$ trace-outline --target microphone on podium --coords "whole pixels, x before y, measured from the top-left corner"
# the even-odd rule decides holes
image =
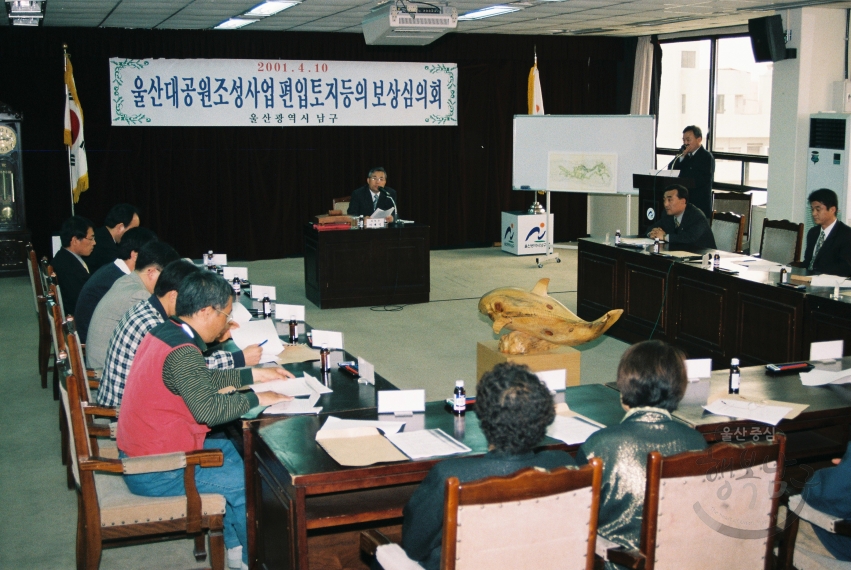
[[[382,189],[382,193],[388,197],[391,201],[393,203],[395,216],[394,217],[394,222],[398,222],[400,220],[398,211],[398,207],[395,201],[389,193]]]
[[[678,160],[683,157],[687,148],[687,145],[683,144],[680,149],[679,152],[669,164],[667,169],[671,169],[676,162]]]

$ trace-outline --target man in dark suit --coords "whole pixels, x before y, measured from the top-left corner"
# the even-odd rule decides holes
[[[81,342],[86,342],[87,333],[92,316],[98,303],[106,294],[115,282],[121,277],[134,271],[138,252],[144,244],[157,239],[156,233],[148,229],[136,227],[126,231],[118,247],[118,258],[113,262],[103,266],[93,273],[84,285],[77,300],[75,318],[76,326]]]
[[[137,208],[130,204],[120,204],[113,207],[106,216],[104,227],[98,228],[95,232],[96,243],[94,249],[85,260],[92,275],[101,267],[112,262],[119,257],[118,245],[126,231],[140,225],[140,220]]]
[[[805,252],[804,263],[809,270],[815,273],[842,276],[851,276],[851,228],[837,219],[838,199],[834,191],[824,188],[811,192],[808,198],[815,227],[811,228],[807,235],[807,244]]]
[[[81,216],[72,216],[64,222],[60,231],[60,238],[62,247],[53,258],[51,265],[57,277],[64,307],[66,314],[74,314],[76,309],[76,303],[82,288],[90,276],[89,268],[82,258],[90,254],[95,244],[95,235],[92,224],[89,220]]]
[[[680,185],[672,185],[665,189],[663,203],[666,214],[648,231],[647,236],[651,238],[658,238],[662,241],[667,241],[675,249],[716,249],[715,240],[706,217],[701,210],[689,203],[689,190]]]
[[[691,203],[702,211],[707,218],[711,218],[711,190],[714,177],[715,161],[711,153],[702,146],[702,131],[698,126],[690,125],[683,130],[683,144],[680,157],[673,160],[669,166],[670,169],[679,170],[682,177],[693,178],[695,185],[691,193]]]
[[[554,404],[548,388],[525,366],[512,363],[502,363],[483,375],[477,386],[476,409],[481,428],[489,445],[489,452],[481,457],[448,459],[435,465],[412,496],[403,512],[402,547],[410,558],[417,561],[427,570],[436,570],[440,564],[444,503],[445,481],[450,477],[456,477],[462,482],[477,480],[485,477],[510,475],[526,467],[535,466],[547,469],[575,465],[573,458],[564,451],[544,451],[533,454],[533,448],[544,438],[547,426],[554,421]]]
[[[395,190],[386,186],[387,174],[383,167],[376,167],[369,171],[366,185],[358,188],[352,192],[351,199],[348,210],[348,215],[354,217],[361,216],[370,217],[377,209],[388,210],[395,207],[397,198]],[[386,222],[391,223],[394,219],[394,215],[386,216]],[[399,213],[394,211],[395,215]]]

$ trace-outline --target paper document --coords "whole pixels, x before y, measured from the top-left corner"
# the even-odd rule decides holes
[[[578,416],[556,415],[553,423],[547,429],[548,436],[570,445],[584,443],[590,435],[602,428],[593,424]]]
[[[316,435],[316,440],[331,457],[341,465],[348,466],[365,466],[381,462],[403,461],[408,458],[395,447],[374,427],[365,426],[345,429],[338,429],[320,430]]]
[[[821,386],[829,384],[842,384],[851,383],[851,369],[842,370],[837,372],[817,369],[813,369],[812,371],[799,373],[803,386]]]
[[[838,285],[843,288],[851,287],[851,279],[839,276],[824,274],[812,276],[811,286],[828,287],[832,288]]]
[[[703,407],[704,409],[714,414],[732,417],[733,418],[742,418],[751,420],[776,426],[784,417],[788,413],[792,411],[792,407],[782,407],[725,398],[721,398]]]
[[[395,446],[412,459],[444,456],[470,452],[471,449],[439,429],[432,429],[390,434],[386,436]]]
[[[315,406],[321,396],[317,393],[307,398],[297,398],[290,401],[280,402],[265,409],[263,413],[274,415],[288,415],[311,414],[318,414],[324,408]]]
[[[392,207],[388,210],[384,210],[378,209],[369,217],[373,218],[382,219],[392,215],[395,210],[395,207]]]
[[[250,321],[253,318],[247,308],[240,303],[236,302],[232,305],[233,309],[231,315],[233,317],[233,321],[241,325]]]
[[[239,327],[231,330],[231,334],[234,341],[241,350],[251,345],[264,343],[262,347],[264,356],[270,356],[275,357],[283,351],[284,347],[279,338],[272,319],[264,319],[241,323]]]
[[[621,243],[632,245],[651,245],[654,243],[654,239],[648,238],[633,238],[621,237]]]
[[[385,434],[391,434],[399,432],[407,423],[403,421],[358,420],[341,419],[333,416],[329,416],[320,431],[327,430],[349,429],[359,427],[374,427],[379,429]]]
[[[286,364],[320,360],[319,350],[313,349],[305,345],[289,345],[277,358],[277,362],[280,364]]]
[[[306,374],[301,378],[296,378],[276,380],[251,385],[251,389],[256,393],[269,392],[274,392],[278,394],[295,397],[306,396],[312,396],[316,394],[332,393],[331,389],[325,386],[312,376]]]

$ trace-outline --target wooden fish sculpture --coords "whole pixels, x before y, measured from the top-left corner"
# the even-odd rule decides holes
[[[496,289],[482,296],[478,305],[479,311],[489,317],[493,322],[493,331],[497,335],[504,327],[516,332],[503,336],[500,342],[500,350],[505,353],[522,354],[550,350],[556,345],[576,346],[593,340],[603,334],[618,320],[622,313],[622,309],[611,310],[597,320],[590,322],[584,321],[547,293],[549,278],[540,279],[530,293],[519,288],[509,287]]]

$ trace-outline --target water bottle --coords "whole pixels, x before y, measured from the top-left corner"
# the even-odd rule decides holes
[[[739,394],[740,380],[740,375],[739,362],[738,358],[733,358],[731,361],[730,371],[728,385],[728,394]]]
[[[289,322],[289,326],[290,344],[294,345],[298,344],[298,322],[294,315],[291,315]]]
[[[239,276],[235,276],[232,282],[232,286],[233,290],[236,295],[240,295],[241,293],[241,284]]]
[[[615,233],[614,243],[616,246],[621,244],[621,230],[617,229]]]
[[[788,283],[788,273],[785,267],[781,267],[780,274],[780,283]]]
[[[461,416],[465,414],[466,408],[466,394],[463,380],[456,380],[455,385],[453,401],[453,413],[457,416]]]
[[[660,241],[658,237],[654,238],[653,249],[653,253],[657,253],[657,255],[660,251]]]
[[[270,298],[267,296],[265,296],[262,301],[262,306],[263,306],[262,310],[265,318],[270,318],[272,314],[272,306]]]
[[[714,254],[713,263],[713,270],[716,270],[720,268],[720,255],[717,253]]]
[[[320,368],[323,373],[330,371],[330,351],[327,345],[323,344],[320,349]]]
[[[207,254],[205,254],[204,264],[207,269],[209,270],[213,265],[213,250],[209,250]]]

